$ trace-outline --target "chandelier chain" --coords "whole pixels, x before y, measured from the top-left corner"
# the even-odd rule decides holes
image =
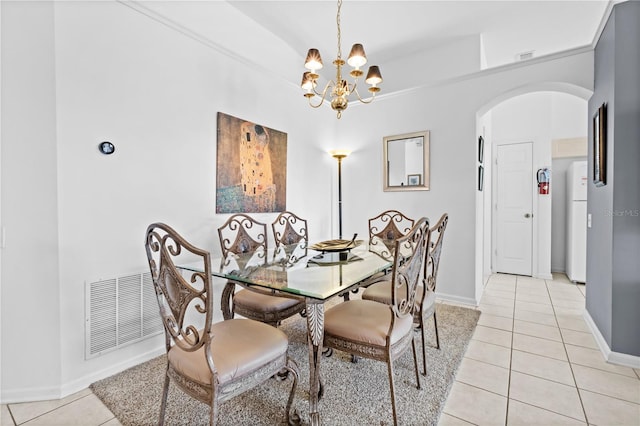
[[[342,2],[342,0],[338,0],[337,14],[336,18],[337,24],[337,44],[338,50],[337,59],[341,59],[341,33],[340,18],[340,14]]]

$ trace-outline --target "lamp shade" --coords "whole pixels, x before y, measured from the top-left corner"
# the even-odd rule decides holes
[[[344,158],[348,156],[351,152],[350,150],[340,149],[335,149],[337,150],[333,150],[329,151],[329,153],[332,157],[337,158]]]
[[[322,68],[323,66],[322,60],[318,49],[312,48],[308,51],[305,63],[305,68],[306,68],[312,71],[318,70]]]
[[[366,83],[375,86],[383,81],[380,71],[378,66],[372,65],[371,67],[370,65],[366,78]]]
[[[305,90],[309,92],[313,89],[314,89],[316,84],[311,76],[311,72],[308,71],[303,73],[302,81],[301,83],[301,87]]]
[[[366,64],[367,60],[365,52],[362,44],[353,44],[350,54],[348,58],[347,63],[354,68],[358,68]]]

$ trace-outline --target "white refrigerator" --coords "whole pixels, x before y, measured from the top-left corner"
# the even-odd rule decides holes
[[[568,198],[567,207],[567,213],[566,272],[569,279],[574,282],[586,282],[586,245],[587,223],[587,183],[588,179],[587,174],[587,161],[576,161],[571,164],[567,172],[567,194]]]

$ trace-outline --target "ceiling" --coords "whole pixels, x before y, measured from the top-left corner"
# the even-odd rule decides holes
[[[591,44],[607,6],[608,1],[379,1],[346,0],[342,6],[341,17],[343,49],[348,50],[353,43],[360,42],[365,45],[368,56],[392,59],[454,41],[471,35],[482,34],[488,67],[513,62],[516,54],[533,50],[538,56]],[[230,1],[232,5],[303,54],[312,46],[334,56],[337,48],[336,27],[336,1]]]
[[[370,64],[379,64],[385,81],[382,86],[383,92],[407,89],[402,84],[415,85],[415,78],[403,78],[402,73],[416,66],[415,58],[437,50],[442,53],[447,46],[459,46],[462,40],[475,40],[476,70],[480,70],[480,39],[483,46],[486,64],[482,68],[490,68],[515,62],[518,54],[533,51],[534,58],[592,44],[596,36],[609,4],[609,0],[535,1],[379,1],[345,0],[341,10],[342,56],[347,57],[352,44],[358,42],[364,45]],[[232,35],[235,40],[229,47],[236,54],[298,85],[304,68],[303,63],[307,50],[311,47],[319,48],[323,58],[325,75],[332,72],[331,62],[337,56],[336,0],[256,1],[242,1],[148,2],[151,8],[205,39],[220,42],[221,34]],[[224,7],[251,24],[249,30],[234,28],[232,22],[213,24],[220,7]],[[440,53],[438,65],[446,69],[446,62],[464,59],[465,51],[452,49],[448,56]],[[242,42],[243,34],[255,33],[250,42]]]

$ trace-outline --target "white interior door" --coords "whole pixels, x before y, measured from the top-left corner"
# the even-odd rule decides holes
[[[522,143],[518,144],[497,145],[497,166],[496,221],[496,271],[506,273],[532,276],[532,247],[533,219],[532,206],[533,194],[532,143]]]

